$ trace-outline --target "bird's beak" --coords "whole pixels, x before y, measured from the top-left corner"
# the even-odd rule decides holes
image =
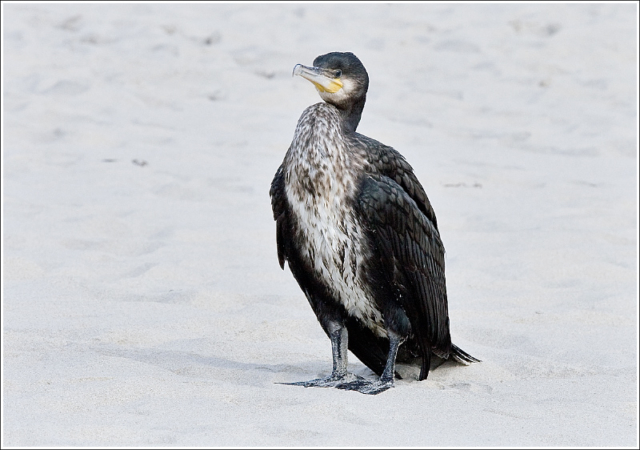
[[[317,67],[308,67],[297,63],[293,70],[293,76],[298,75],[312,82],[320,92],[325,92],[334,93],[340,90],[343,86],[343,85],[339,78],[332,77],[331,71]]]

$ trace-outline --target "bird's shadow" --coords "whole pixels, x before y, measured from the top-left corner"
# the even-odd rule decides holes
[[[205,380],[232,380],[238,384],[259,385],[268,382],[286,381],[290,378],[331,371],[330,360],[324,364],[317,360],[302,361],[294,365],[239,361],[219,356],[205,355],[190,351],[149,348],[132,349],[113,346],[101,346],[92,350],[104,356],[123,358],[169,371],[177,375],[190,378],[197,378]],[[256,377],[256,372],[262,372],[263,376]],[[273,374],[281,374],[285,376],[273,376]]]
[[[112,345],[100,345],[91,349],[104,356],[122,358],[166,370],[182,377],[204,381],[231,381],[236,384],[251,385],[264,385],[268,383],[281,383],[326,376],[331,372],[331,362],[318,359],[303,360],[294,365],[285,363],[279,364],[260,362],[240,361],[221,356],[207,355],[192,351],[152,348],[125,348]],[[398,364],[396,368],[398,373],[404,382],[411,382],[417,380],[420,370],[418,365]],[[355,374],[372,380],[377,378],[374,372],[356,359],[355,363],[350,361],[350,368]],[[434,357],[431,366],[431,370],[441,366],[454,363]],[[261,373],[260,377],[255,375]]]

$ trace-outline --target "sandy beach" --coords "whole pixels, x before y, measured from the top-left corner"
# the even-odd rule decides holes
[[[2,447],[140,446],[281,446],[468,447],[558,446],[638,447],[638,7],[637,3],[337,4],[149,4],[3,3]],[[321,101],[311,83],[291,75],[294,65],[331,51],[352,51],[363,61],[371,81],[359,132],[398,149],[412,165],[435,210],[446,254],[452,341],[484,362],[464,367],[449,362],[431,372],[427,381],[397,380],[395,388],[374,397],[335,389],[309,389],[279,384],[325,376],[331,372],[331,346],[288,268],[279,270],[268,185],[290,144],[298,117],[307,106]],[[371,380],[376,376],[351,354],[350,369]]]

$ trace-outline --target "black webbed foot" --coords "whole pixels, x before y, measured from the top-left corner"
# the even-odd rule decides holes
[[[358,383],[366,380],[361,377],[351,373],[347,373],[343,375],[330,375],[329,377],[310,380],[306,381],[286,383],[277,383],[277,384],[301,386],[306,387],[336,387],[347,384],[352,383]]]
[[[359,392],[363,394],[372,395],[376,395],[389,389],[394,387],[393,380],[384,381],[380,380],[375,381],[371,382],[364,379],[354,381],[340,384],[334,387],[340,389],[347,390],[351,390]]]

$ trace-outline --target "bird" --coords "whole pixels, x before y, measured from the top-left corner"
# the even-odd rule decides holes
[[[300,76],[313,84],[323,101],[306,108],[298,120],[292,141],[272,181],[269,192],[276,229],[277,254],[280,267],[284,270],[285,261],[331,342],[333,366],[331,374],[323,378],[285,384],[309,387],[332,387],[376,396],[394,386],[397,362],[420,367],[419,380],[425,380],[429,373],[432,356],[465,364],[479,361],[451,343],[445,276],[445,253],[434,210],[412,167],[397,150],[356,132],[364,107],[370,78],[362,62],[352,52],[332,52],[316,57],[311,66],[295,65],[292,76]],[[372,381],[348,371],[348,350],[380,377]]]

